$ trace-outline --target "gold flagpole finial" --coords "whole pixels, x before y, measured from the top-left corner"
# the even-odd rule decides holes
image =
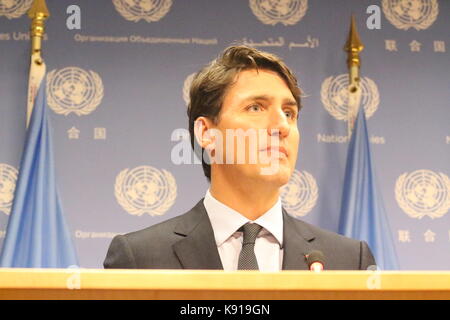
[[[31,20],[30,36],[31,40],[31,60],[28,86],[27,111],[26,126],[29,126],[34,105],[34,101],[41,83],[45,76],[46,67],[41,55],[42,41],[45,31],[45,21],[50,15],[46,5],[45,0],[34,0],[29,12],[28,10],[28,15]]]
[[[352,15],[350,29],[347,41],[344,50],[348,53],[347,64],[350,71],[350,75],[351,75],[350,80],[351,85],[358,85],[359,79],[358,74],[359,76],[359,70],[361,63],[359,53],[365,48],[361,41],[357,30],[355,17],[356,16]],[[352,68],[356,72],[351,72]],[[357,91],[357,88],[352,88]]]
[[[42,39],[44,35],[45,31],[45,20],[50,16],[45,0],[34,0],[34,1],[28,13],[29,18],[32,19],[31,27],[30,32],[32,47],[31,54],[37,53],[41,53],[41,47]]]
[[[350,29],[347,41],[344,49],[348,54],[347,63],[349,71],[349,94],[348,117],[348,136],[350,137],[353,128],[354,120],[358,111],[361,97],[360,82],[359,70],[361,65],[361,62],[359,54],[364,48],[359,36],[356,25],[356,20],[354,15],[352,15]]]
[[[364,46],[361,41],[357,30],[355,17],[352,13],[351,19],[351,23],[348,38],[345,47],[345,51],[349,52],[350,56],[348,60],[348,65],[349,67],[354,64],[358,65],[358,67],[360,63],[359,56],[359,52],[361,52],[364,48]],[[351,58],[356,58],[354,59],[349,59]]]

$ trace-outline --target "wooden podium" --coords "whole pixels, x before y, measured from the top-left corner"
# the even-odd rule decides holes
[[[227,272],[222,271],[172,270],[112,270],[90,269],[9,269],[0,269],[0,299],[149,299],[188,300],[205,299],[209,300],[220,299],[252,300],[259,299],[269,300],[308,299],[450,299],[450,272],[425,271],[421,272],[342,271],[326,271],[319,273],[304,271],[284,271],[277,273],[266,273],[251,271]]]

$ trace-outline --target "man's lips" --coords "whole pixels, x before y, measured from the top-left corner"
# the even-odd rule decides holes
[[[279,154],[283,154],[287,157],[288,157],[288,153],[286,149],[283,147],[281,146],[277,147],[272,146],[264,148],[263,148],[258,151],[276,152],[278,152]]]

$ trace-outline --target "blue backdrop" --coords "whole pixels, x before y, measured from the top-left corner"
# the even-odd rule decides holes
[[[302,137],[296,171],[288,185],[283,188],[283,203],[292,215],[337,232],[348,143],[346,115],[347,97],[346,54],[343,49],[348,33],[351,12],[356,15],[360,35],[366,49],[361,53],[363,98],[374,163],[391,230],[382,230],[393,237],[401,269],[450,269],[450,0],[378,0],[232,0],[108,0],[86,1],[46,0],[51,16],[47,21],[43,50],[47,65],[47,100],[51,109],[57,178],[63,207],[83,267],[100,268],[113,235],[143,228],[187,211],[204,195],[208,186],[200,164],[177,164],[173,156],[184,141],[174,139],[185,135],[187,127],[187,91],[192,75],[234,41],[245,43],[281,56],[298,76],[304,95],[299,124]],[[0,246],[4,240],[25,134],[26,102],[29,61],[29,20],[25,13],[31,4],[31,0],[0,0]],[[370,29],[366,23],[372,15],[365,12],[371,4],[380,8],[380,29]],[[76,26],[77,11],[65,11],[75,3],[80,10],[80,29]]]

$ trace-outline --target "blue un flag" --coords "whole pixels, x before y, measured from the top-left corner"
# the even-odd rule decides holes
[[[384,207],[382,197],[377,187],[374,165],[371,156],[370,147],[366,122],[364,108],[360,107],[355,123],[352,136],[349,144],[343,190],[339,228],[339,233],[352,238],[366,241],[374,254],[378,267],[384,270],[394,270],[398,269],[398,264],[393,239]]]
[[[65,268],[78,265],[76,253],[69,231],[64,218],[61,205],[56,186],[54,159],[52,144],[51,130],[47,116],[46,84],[45,76],[39,86],[38,92],[36,97],[22,157],[17,185],[15,192],[15,196],[8,224],[0,260],[0,267],[45,268]]]

